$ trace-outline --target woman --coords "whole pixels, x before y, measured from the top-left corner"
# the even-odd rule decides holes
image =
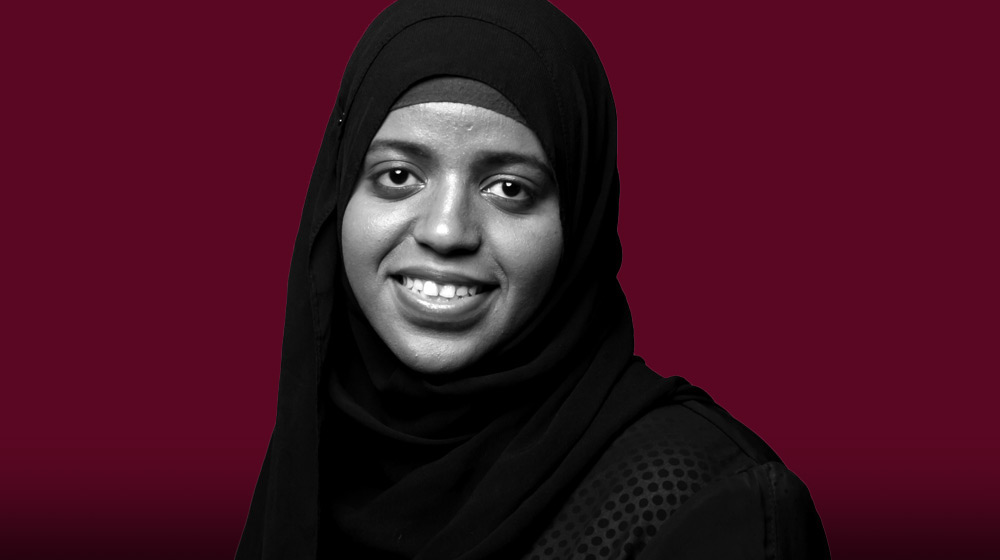
[[[616,122],[609,84],[593,47],[573,22],[541,0],[402,0],[382,13],[363,36],[348,65],[308,191],[290,275],[277,419],[237,558],[778,558],[826,557],[826,542],[807,491],[766,445],[681,378],[660,378],[634,356],[630,313],[616,278],[622,255],[617,235]]]

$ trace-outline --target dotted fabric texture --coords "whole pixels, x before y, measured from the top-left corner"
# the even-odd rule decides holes
[[[597,560],[635,558],[670,520],[672,515],[692,497],[715,481],[758,463],[711,422],[683,406],[669,406],[654,410],[629,427],[617,438],[564,503],[549,526],[542,533],[524,560],[574,559]]]

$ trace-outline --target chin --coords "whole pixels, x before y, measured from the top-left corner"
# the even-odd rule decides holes
[[[475,344],[452,341],[435,340],[429,343],[417,344],[390,344],[390,348],[400,361],[409,368],[419,373],[431,376],[441,374],[449,374],[459,372],[472,367],[482,359],[481,353]]]

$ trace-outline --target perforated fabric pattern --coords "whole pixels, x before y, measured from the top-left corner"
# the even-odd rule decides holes
[[[747,466],[754,462],[710,423],[680,405],[658,409],[645,416],[622,433],[567,499],[553,521],[543,532],[524,559],[529,560],[574,559],[595,560],[635,558],[677,509],[711,482]]]

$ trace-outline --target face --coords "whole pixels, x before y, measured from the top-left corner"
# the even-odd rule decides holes
[[[517,333],[549,294],[562,251],[562,236],[557,188],[541,144],[529,128],[508,117],[480,107],[453,103],[425,103],[391,111],[368,149],[359,178],[345,212],[342,237],[347,278],[368,321],[404,365],[423,373],[457,372],[476,363]]]

